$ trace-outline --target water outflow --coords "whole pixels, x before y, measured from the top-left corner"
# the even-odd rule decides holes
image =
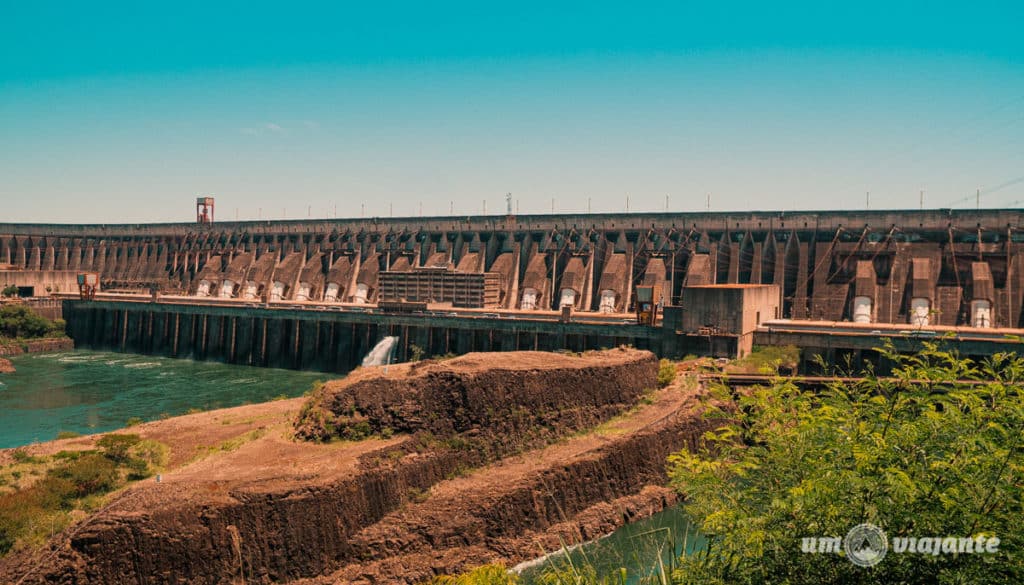
[[[390,364],[393,358],[393,353],[398,340],[398,336],[386,336],[363,358],[362,367],[385,365]]]

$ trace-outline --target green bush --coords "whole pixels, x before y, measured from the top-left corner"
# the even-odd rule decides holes
[[[719,421],[719,428],[706,434],[703,448],[682,451],[670,458],[670,475],[676,488],[686,496],[686,510],[709,540],[708,550],[682,559],[679,575],[687,583],[1024,583],[1024,526],[1020,521],[1024,492],[1024,452],[1021,448],[1021,431],[1024,427],[1024,360],[1013,354],[998,354],[978,364],[927,343],[919,354],[904,357],[887,348],[882,357],[896,365],[892,378],[878,378],[869,370],[859,382],[834,382],[824,390],[803,389],[786,380],[735,395],[721,387],[705,399],[708,416]],[[842,554],[803,554],[804,537],[841,537],[861,522],[878,526],[890,537],[975,537],[981,534],[998,536],[1002,542],[998,554],[889,554],[870,570],[855,565]]]
[[[77,438],[82,436],[82,434],[74,431],[59,431],[56,437],[57,440]]]
[[[11,338],[39,338],[64,333],[65,324],[63,320],[52,321],[37,314],[25,305],[7,305],[0,308],[0,336]]]
[[[659,367],[657,375],[657,380],[659,387],[664,388],[671,384],[675,379],[677,372],[675,364],[667,359],[662,359],[659,363]]]
[[[754,374],[773,374],[780,371],[785,372],[793,372],[799,364],[801,352],[798,347],[791,345],[785,346],[755,346],[750,354],[729,364],[728,370],[739,373]]]
[[[125,463],[129,458],[129,450],[140,442],[141,438],[135,434],[108,434],[100,438],[96,443],[97,447],[103,450],[103,454],[109,459],[119,464]]]
[[[55,468],[37,485],[49,491],[60,499],[61,507],[67,508],[71,498],[81,498],[93,494],[109,492],[116,488],[120,479],[120,475],[117,464],[112,460],[102,455],[93,453],[67,462]]]

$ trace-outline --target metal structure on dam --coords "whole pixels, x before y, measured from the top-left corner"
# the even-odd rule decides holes
[[[637,284],[663,289],[668,305],[678,302],[683,287],[712,284],[777,284],[782,317],[795,319],[1020,328],[1024,295],[1024,214],[1018,209],[993,210],[659,213],[396,218],[119,225],[0,224],[0,264],[22,271],[96,271],[105,289],[150,290],[203,297],[375,304],[382,299],[382,282],[391,276],[399,296],[421,285],[400,277],[429,269],[454,274],[485,274],[476,303],[499,310],[554,310],[569,304],[575,311],[622,314],[632,311]]]

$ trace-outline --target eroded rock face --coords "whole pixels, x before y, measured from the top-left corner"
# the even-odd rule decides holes
[[[309,440],[327,440],[334,436],[351,438],[383,432],[427,432],[444,437],[455,435],[476,436],[483,434],[502,440],[506,447],[516,448],[578,430],[607,419],[647,391],[657,387],[657,360],[651,352],[627,349],[587,352],[581,355],[532,352],[474,353],[446,361],[426,361],[383,368],[377,367],[357,371],[344,380],[326,384],[311,397],[296,424],[297,436]]]
[[[12,363],[8,360],[4,358],[0,358],[0,374],[13,373],[16,371]]]
[[[325,445],[293,442],[272,433],[234,453],[167,473],[163,482],[136,486],[52,543],[44,564],[31,554],[0,560],[0,583],[27,575],[26,583],[274,583],[313,580],[317,582],[414,583],[439,572],[456,572],[489,559],[515,562],[536,554],[538,541],[557,548],[560,537],[588,539],[612,529],[640,513],[647,514],[672,501],[670,490],[646,488],[665,484],[665,455],[698,440],[706,427],[683,396],[660,393],[658,401],[612,423],[626,426],[606,436],[578,433],[629,409],[645,391],[656,386],[657,361],[651,353],[632,350],[612,350],[576,356],[538,353],[472,354],[452,360],[360,370],[344,381],[328,384],[313,396],[296,426],[303,436],[321,439],[353,429],[409,433],[390,439]],[[266,466],[268,471],[246,476],[215,474],[216,468],[240,463]],[[300,463],[306,453],[317,450],[331,455],[313,465]],[[274,447],[290,454],[274,461]]]

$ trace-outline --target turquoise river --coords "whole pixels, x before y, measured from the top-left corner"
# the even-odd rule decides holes
[[[102,432],[124,427],[130,419],[154,420],[164,416],[181,415],[192,409],[206,410],[267,401],[281,396],[294,397],[303,394],[315,381],[337,377],[330,374],[261,368],[129,354],[77,350],[68,352],[23,355],[10,358],[17,371],[11,374],[0,374],[0,449],[55,439],[59,431],[71,431],[84,434]]]

